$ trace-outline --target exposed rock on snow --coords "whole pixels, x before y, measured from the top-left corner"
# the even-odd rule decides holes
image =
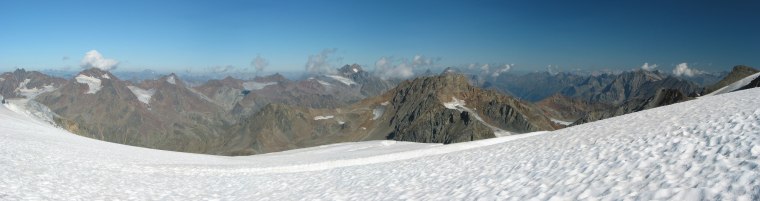
[[[79,75],[75,77],[75,78],[78,83],[85,84],[88,86],[88,90],[85,94],[94,94],[98,92],[102,87],[101,82],[102,84],[102,80],[98,78],[88,76],[83,74],[79,74]]]

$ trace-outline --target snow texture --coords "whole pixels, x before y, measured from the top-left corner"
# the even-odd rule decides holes
[[[734,91],[742,87],[747,85],[753,81],[751,80],[753,80],[759,76],[760,76],[760,72],[755,74],[751,75],[744,78],[738,81],[728,85],[708,94],[705,96],[710,96],[727,93]]]
[[[334,116],[332,115],[329,115],[325,116],[318,116],[314,117],[314,120],[325,120],[334,118]]]
[[[541,132],[446,145],[385,141],[374,141],[336,144],[254,156],[228,157],[172,152],[121,145],[82,137],[0,107],[0,177],[0,200],[319,200],[760,200],[760,107],[760,89],[749,89],[656,108],[550,132]]]
[[[98,78],[88,76],[83,74],[79,74],[79,75],[75,77],[75,78],[78,83],[85,84],[88,86],[88,90],[85,94],[94,94],[98,92],[102,87],[101,82],[102,84],[102,80]]]
[[[338,81],[344,84],[349,86],[352,85],[357,85],[357,83],[352,80],[348,78],[336,75],[326,75],[326,76]]]
[[[146,90],[135,86],[127,86],[130,91],[137,97],[139,101],[149,105],[149,103],[156,90],[154,89],[150,89]]]
[[[244,82],[243,85],[244,89],[247,90],[260,90],[270,85],[275,85],[278,83],[276,82],[268,82],[264,83],[260,82],[251,81],[249,82]]]

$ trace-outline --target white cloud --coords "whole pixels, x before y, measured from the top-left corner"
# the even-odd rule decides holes
[[[394,66],[392,58],[382,57],[375,64],[375,69],[374,73],[382,79],[395,78],[408,78],[413,76],[414,74],[413,70],[413,66],[408,64],[405,62],[401,62]]]
[[[641,69],[648,71],[651,71],[658,67],[658,65],[656,64],[649,65],[648,63],[644,63],[641,67]]]
[[[415,55],[412,60],[411,65],[416,68],[417,67],[430,66],[434,65],[435,62],[440,60],[440,58],[430,58],[423,55]]]
[[[504,64],[502,67],[494,71],[491,75],[493,77],[497,77],[502,73],[504,73],[510,71],[514,66],[514,64]]]
[[[673,73],[676,76],[684,76],[691,77],[695,75],[700,74],[703,72],[695,69],[692,69],[688,67],[687,63],[681,63],[676,66],[676,68],[674,68]]]
[[[336,52],[337,49],[332,48],[330,49],[326,49],[322,50],[319,54],[314,55],[310,55],[307,62],[305,66],[306,72],[313,74],[334,74],[336,70],[334,66],[330,63],[329,56]]]
[[[85,69],[96,68],[107,71],[110,70],[116,69],[119,63],[119,62],[113,59],[109,59],[105,58],[96,50],[92,50],[88,52],[87,52],[81,61],[81,62],[80,66]]]
[[[252,61],[251,62],[251,66],[254,67],[257,73],[263,72],[264,70],[269,64],[268,60],[267,60],[263,58],[259,55],[257,55],[257,57]]]

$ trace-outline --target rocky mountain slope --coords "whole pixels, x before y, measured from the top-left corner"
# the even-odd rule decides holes
[[[226,135],[218,130],[226,125],[223,110],[187,89],[181,80],[174,75],[164,76],[158,80],[146,81],[138,85],[121,80],[109,72],[96,69],[90,69],[81,72],[58,89],[54,91],[37,96],[36,100],[47,106],[58,115],[56,120],[59,125],[72,132],[84,136],[111,142],[144,147],[176,151],[219,154],[224,152],[222,141]]]
[[[35,71],[27,71],[23,69],[17,69],[16,71],[0,74],[0,96],[6,99],[17,98],[32,98],[41,93],[54,90],[67,81],[61,78],[49,76],[45,74]]]
[[[680,91],[675,89],[660,89],[654,96],[644,99],[632,99],[627,101],[619,106],[607,109],[598,110],[587,113],[571,125],[577,125],[613,117],[663,106],[694,99],[684,94]]]
[[[327,75],[313,75],[304,80],[290,81],[278,74],[265,77],[257,77],[252,80],[241,80],[229,77],[222,80],[213,80],[193,88],[211,99],[216,103],[238,116],[246,116],[254,113],[271,103],[303,106],[313,108],[335,108],[347,105],[362,99],[378,95],[396,85],[392,82],[383,80],[365,71],[357,64],[345,66],[339,69],[337,74]]]
[[[759,72],[758,70],[748,66],[742,65],[738,65],[733,67],[732,71],[722,79],[716,83],[705,88],[705,91],[701,94],[708,94],[714,91],[733,83],[746,77]]]
[[[240,124],[233,126],[230,132],[244,134],[231,142],[241,149],[237,152],[241,154],[261,153],[340,142],[367,140],[389,139],[405,141],[443,143],[454,143],[495,137],[495,133],[506,135],[541,130],[552,130],[559,127],[542,114],[533,104],[522,102],[494,91],[480,89],[469,84],[468,79],[462,75],[454,74],[444,74],[439,76],[419,78],[403,82],[393,89],[380,96],[366,99],[346,107],[327,109],[315,109],[277,104],[271,104],[248,118],[241,120]]]

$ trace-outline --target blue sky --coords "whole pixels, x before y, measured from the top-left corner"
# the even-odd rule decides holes
[[[150,69],[163,72],[202,71],[221,66],[233,66],[239,69],[250,68],[252,61],[258,54],[269,62],[266,72],[304,70],[309,56],[319,54],[323,49],[337,48],[328,59],[334,65],[358,63],[372,68],[381,57],[389,57],[399,61],[419,55],[438,59],[435,66],[453,66],[473,63],[514,64],[521,70],[545,70],[547,65],[556,65],[563,69],[627,69],[640,67],[643,63],[658,64],[662,70],[669,70],[683,62],[688,62],[690,67],[707,71],[726,70],[737,63],[760,67],[760,17],[756,13],[760,6],[756,1],[440,1],[176,1],[169,0],[151,1],[0,1],[0,70],[6,71],[19,67],[30,69],[78,69],[86,51],[97,50],[105,57],[119,61],[118,70],[132,71]]]

